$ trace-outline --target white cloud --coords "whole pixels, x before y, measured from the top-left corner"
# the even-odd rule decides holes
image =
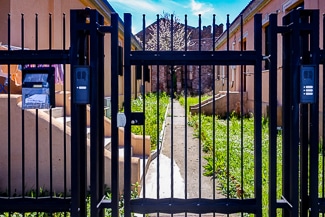
[[[193,15],[196,15],[201,14],[203,16],[208,13],[212,13],[214,10],[213,6],[211,5],[213,4],[201,3],[200,2],[193,0],[191,0],[191,10]]]

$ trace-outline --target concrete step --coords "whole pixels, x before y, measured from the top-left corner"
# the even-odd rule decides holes
[[[66,118],[65,116],[66,125],[70,127],[71,125],[71,117],[67,116]],[[61,121],[59,122],[64,123],[64,118],[62,115],[61,117],[57,117],[56,120]]]
[[[111,141],[111,137],[104,137],[104,148],[108,147],[109,145],[110,147]]]
[[[63,107],[53,107],[55,108],[51,108],[52,112],[52,117],[57,118],[61,117],[65,114],[64,113]],[[43,109],[44,112],[48,114],[50,113],[50,110],[48,109]]]
[[[150,162],[149,156],[137,155],[133,155],[134,154],[132,153],[131,154],[132,157],[136,157],[140,159],[140,180],[141,182],[144,174],[143,170],[144,168],[146,172],[148,170]],[[111,151],[111,137],[104,137],[104,148],[110,151]],[[119,157],[124,158],[124,146],[119,146]],[[66,117],[65,119],[67,126],[71,127],[71,117]],[[62,108],[62,116],[56,117],[56,120],[61,121],[59,122],[64,123],[63,110]],[[87,130],[87,138],[90,139],[91,131],[90,127],[88,125]],[[59,111],[60,111],[60,109],[56,109],[58,110],[56,114],[61,114]],[[131,148],[131,152],[132,152],[132,150]],[[54,118],[54,115],[53,116]],[[146,166],[143,166],[144,165]]]

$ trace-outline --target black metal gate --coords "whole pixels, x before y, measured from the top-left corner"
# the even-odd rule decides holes
[[[283,26],[277,26],[277,14],[270,15],[270,30],[269,34],[271,51],[270,54],[270,76],[269,80],[270,84],[269,98],[270,102],[270,144],[269,148],[270,156],[270,167],[269,216],[276,216],[276,209],[282,209],[283,216],[319,216],[320,213],[324,213],[324,170],[323,151],[324,145],[320,138],[324,138],[324,106],[320,107],[320,102],[324,103],[324,85],[323,86],[323,99],[320,98],[320,79],[319,67],[322,63],[324,71],[324,50],[320,50],[319,45],[320,40],[319,35],[320,19],[318,10],[295,10],[283,17]],[[283,102],[282,118],[283,122],[282,145],[282,165],[277,165],[276,161],[277,143],[276,138],[277,130],[276,126],[277,114],[277,84],[278,76],[277,71],[278,65],[277,52],[278,34],[282,33],[283,49],[282,62],[283,66],[282,73],[282,96]],[[277,200],[277,171],[277,166],[282,167],[282,183],[278,183],[278,185],[282,185],[282,193],[281,200]],[[322,133],[320,133],[320,126],[323,126]],[[320,121],[320,113],[323,119]],[[322,82],[324,84],[324,73]]]
[[[125,46],[124,65],[125,75],[124,79],[125,85],[125,90],[124,109],[127,121],[125,127],[125,136],[124,140],[126,144],[130,144],[131,125],[138,121],[131,121],[135,119],[135,114],[131,109],[131,91],[129,87],[131,86],[131,67],[140,65],[144,68],[151,65],[159,67],[160,65],[175,66],[179,65],[184,66],[186,71],[187,66],[194,65],[198,66],[199,74],[200,77],[204,75],[201,70],[201,66],[210,65],[214,67],[217,65],[224,65],[227,69],[227,93],[230,89],[229,78],[229,69],[231,65],[250,65],[254,66],[254,155],[254,190],[253,197],[244,198],[242,195],[237,198],[231,198],[228,192],[224,198],[217,198],[211,191],[211,197],[205,199],[199,192],[199,197],[195,198],[188,198],[187,191],[191,188],[198,188],[198,192],[202,190],[202,183],[200,177],[195,186],[189,186],[184,188],[184,198],[179,198],[173,196],[177,186],[171,184],[170,188],[171,194],[171,198],[160,198],[158,189],[156,198],[146,198],[145,193],[142,194],[143,198],[131,199],[129,192],[131,192],[131,187],[130,178],[131,170],[127,170],[130,166],[130,148],[125,150],[125,174],[124,215],[129,216],[132,212],[144,214],[155,213],[156,215],[179,214],[183,216],[197,214],[205,214],[214,215],[218,214],[247,213],[251,213],[262,217],[262,138],[261,134],[262,128],[262,108],[261,99],[262,87],[261,83],[262,57],[262,18],[261,14],[255,15],[254,42],[254,50],[243,51],[243,47],[240,51],[233,51],[229,49],[229,31],[228,33],[227,50],[219,51],[215,50],[215,40],[210,51],[203,51],[201,48],[201,31],[199,34],[198,51],[188,51],[186,45],[184,50],[180,51],[173,50],[173,24],[171,28],[170,40],[171,42],[169,51],[160,51],[158,42],[156,51],[147,51],[143,45],[143,51],[130,51],[131,31],[131,15],[126,13],[124,17],[125,25]],[[171,175],[167,174],[158,165],[156,169],[158,176],[169,176],[172,184],[174,178],[173,163],[171,163]],[[171,150],[171,158],[173,162],[174,155],[173,151],[177,145],[182,145],[174,142],[172,133],[170,142]],[[226,121],[228,125],[228,136],[229,134],[229,121],[230,117],[229,98],[229,94],[227,94],[227,108]],[[173,119],[174,113],[173,101],[171,99],[171,124],[168,126],[173,133],[174,123]],[[144,178],[141,184],[142,192],[147,192],[147,184]],[[203,167],[202,161],[203,157],[201,153],[197,153],[199,158],[198,163],[198,167]],[[225,175],[228,183],[227,190],[229,192],[231,179],[229,175]],[[187,136],[185,132],[184,142],[184,152],[187,152],[186,140]],[[160,183],[157,176],[157,188],[162,188],[165,183]],[[229,161],[229,152],[230,141],[228,140],[227,156],[226,160]],[[202,148],[201,136],[199,131],[199,140],[197,145]],[[187,160],[185,157],[185,167],[180,170],[190,171],[187,167]],[[216,138],[219,136],[213,132],[213,143],[216,143]],[[187,122],[189,113],[185,113],[184,120],[187,126]],[[161,153],[157,150],[157,159],[159,163]],[[201,174],[193,174],[187,178],[191,179]],[[159,105],[159,90],[157,90],[157,105]],[[189,96],[187,93],[187,87],[185,84],[185,98]],[[157,39],[159,42],[159,28],[157,28]],[[157,71],[157,80],[159,83],[159,75],[160,71]],[[213,87],[213,95],[216,94],[214,85]],[[214,30],[212,38],[216,38]],[[171,95],[175,91],[172,86]],[[185,32],[187,32],[187,26],[185,23]],[[241,108],[243,108],[243,102],[241,99]],[[157,19],[157,26],[159,26],[159,19]],[[142,113],[146,113],[145,106]],[[214,121],[217,116],[213,114]],[[143,123],[144,127],[150,127]],[[199,124],[199,130],[203,127]],[[226,174],[229,173],[229,165]],[[159,145],[159,140],[155,142]],[[218,159],[213,160],[215,163]],[[212,76],[216,76],[214,72]],[[144,79],[142,83],[144,87]],[[245,118],[242,114],[241,118]],[[186,40],[187,36],[183,38]],[[199,92],[201,92],[201,85]],[[216,103],[214,100],[214,107]]]
[[[319,109],[319,65],[324,64],[325,52],[319,49],[319,10],[294,10],[283,18],[283,26],[277,26],[277,15],[270,15],[269,36],[270,56],[262,56],[262,14],[256,14],[254,18],[254,50],[244,50],[243,45],[239,51],[230,50],[229,35],[229,27],[227,31],[227,50],[216,51],[214,39],[210,51],[202,51],[200,31],[198,51],[189,51],[186,46],[181,52],[173,50],[173,28],[171,28],[171,51],[161,51],[158,42],[156,51],[146,51],[144,45],[142,51],[131,51],[131,14],[124,14],[124,106],[125,124],[118,123],[119,111],[119,78],[122,68],[118,37],[119,27],[117,14],[112,13],[110,26],[104,26],[104,18],[95,10],[87,9],[83,10],[72,10],[70,15],[71,39],[71,46],[68,51],[65,47],[65,23],[62,50],[51,49],[51,14],[49,21],[49,49],[38,50],[38,16],[35,17],[36,29],[35,50],[24,50],[24,20],[22,15],[21,49],[12,50],[10,40],[10,16],[8,16],[8,50],[0,51],[0,65],[20,64],[24,68],[33,66],[40,69],[40,64],[51,66],[57,64],[71,68],[71,146],[67,145],[66,136],[66,124],[64,124],[63,146],[63,195],[58,195],[53,190],[54,168],[52,129],[52,109],[49,110],[49,139],[48,146],[50,162],[49,167],[49,193],[41,192],[40,177],[45,172],[40,170],[40,160],[39,151],[44,145],[44,141],[39,141],[39,125],[41,121],[36,108],[35,153],[35,190],[29,195],[25,195],[25,172],[26,164],[25,136],[25,110],[22,111],[22,130],[21,153],[21,192],[17,195],[12,187],[14,162],[12,143],[10,81],[6,90],[8,98],[8,138],[6,146],[7,157],[2,176],[6,177],[7,188],[0,198],[0,214],[4,213],[28,215],[30,212],[54,214],[60,212],[74,216],[104,216],[107,209],[111,216],[131,216],[131,213],[161,215],[205,215],[234,214],[262,216],[265,209],[268,216],[289,216],[316,216],[325,212],[324,191],[325,174],[324,147],[319,138],[319,111],[325,108]],[[131,168],[132,152],[131,129],[133,125],[141,125],[144,133],[146,127],[145,86],[148,71],[140,72],[143,107],[142,112],[134,112],[131,108],[132,94],[132,78],[140,67],[146,69],[151,66],[177,66],[183,66],[185,79],[187,80],[187,66],[197,66],[199,74],[199,93],[201,89],[202,66],[213,66],[212,81],[216,80],[215,66],[224,66],[226,70],[226,116],[221,121],[226,126],[225,159],[216,158],[215,151],[219,144],[217,140],[221,136],[216,124],[218,116],[212,113],[212,155],[213,168],[212,185],[216,189],[217,163],[224,163],[225,187],[224,197],[217,197],[214,188],[210,197],[201,196],[203,159],[201,152],[203,148],[203,116],[201,108],[203,101],[199,94],[198,128],[197,134],[199,150],[198,159],[199,174],[188,176],[190,170],[187,166],[188,159],[185,153],[185,184],[183,197],[174,196],[174,149],[183,144],[177,144],[174,140],[175,121],[174,100],[172,95],[170,102],[170,125],[165,126],[172,131],[169,143],[171,159],[170,175],[160,169],[161,150],[156,151],[157,166],[157,191],[155,199],[146,197],[149,183],[145,180],[147,170],[144,160],[141,187],[142,197],[131,198],[132,185],[131,180]],[[240,102],[238,106],[239,140],[240,177],[233,177],[229,158],[234,156],[230,139],[232,120],[230,105],[230,68],[234,65],[241,65],[241,85],[244,78],[244,67],[249,66],[254,68],[254,98],[252,151],[250,156],[244,155],[245,144],[244,113],[244,90],[240,91]],[[104,102],[104,33],[111,33],[111,119],[111,199],[106,198],[104,186]],[[262,60],[270,61],[269,82],[269,93],[268,146],[269,150],[268,187],[264,187],[263,146],[262,93]],[[279,145],[277,123],[278,87],[277,33],[283,34],[283,58],[282,85],[283,95],[282,158],[281,165],[277,164],[277,153]],[[119,178],[119,127],[124,127],[124,183]],[[248,161],[253,162],[252,194],[246,195],[247,183],[243,181],[245,172],[243,163]],[[160,176],[167,176],[170,181],[171,196],[167,198],[160,197],[159,189],[165,184],[159,181]],[[185,134],[183,151],[187,153],[188,129],[187,125],[191,115],[185,110],[184,116]],[[90,105],[90,151],[87,150],[87,105]],[[281,190],[282,199],[279,199],[278,167],[282,167]],[[199,192],[199,197],[189,197],[186,192],[195,187]],[[189,180],[199,176],[197,184],[188,187]],[[66,122],[66,97],[63,102],[64,123]],[[69,162],[66,161],[71,157],[71,174],[66,174]],[[87,184],[87,164],[90,165],[90,182]],[[71,192],[66,188],[69,175],[71,175]],[[217,95],[215,82],[212,82],[212,96]],[[238,197],[229,195],[233,184]],[[156,103],[158,108],[160,91],[156,90]],[[185,100],[189,95],[185,81],[184,94]],[[161,143],[160,133],[158,129],[156,145]],[[214,112],[218,102],[213,98],[212,108]],[[262,202],[264,197],[268,197],[268,208]],[[241,21],[241,41],[243,41],[243,21]],[[262,188],[268,188],[268,196],[262,193]],[[123,197],[120,193],[120,185],[124,187]],[[67,149],[71,149],[71,156],[66,155]],[[185,18],[185,31],[187,34],[187,22]],[[163,124],[157,118],[156,125]],[[201,30],[201,22],[199,17],[199,30]],[[87,162],[88,151],[91,159]],[[171,84],[171,94],[175,87]],[[147,159],[144,153],[140,158]],[[159,69],[157,79],[159,88]],[[322,134],[323,139],[325,135],[324,128]],[[321,175],[318,168],[322,166]],[[323,85],[323,99],[325,90]],[[142,148],[146,148],[144,142]]]

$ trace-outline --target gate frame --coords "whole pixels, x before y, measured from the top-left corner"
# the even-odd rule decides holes
[[[51,48],[52,38],[49,36],[49,49],[39,50],[38,47],[38,14],[35,15],[35,50],[25,50],[24,45],[24,14],[21,15],[21,42],[22,50],[11,50],[11,16],[9,13],[8,18],[8,50],[0,50],[0,65],[8,65],[9,70],[8,74],[10,74],[10,65],[13,64],[19,65],[32,64],[69,64],[69,50],[66,50],[64,44],[62,50],[55,50]],[[20,197],[12,197],[10,191],[8,197],[0,197],[0,212],[51,212],[64,212],[69,211],[70,208],[71,198],[67,197],[63,198],[57,198],[52,195],[49,197],[39,197],[33,198],[23,195]],[[10,125],[10,81],[8,84],[8,106],[8,123],[9,127],[8,134],[8,152],[10,153],[10,149],[11,144],[10,139],[11,134]],[[51,27],[52,23],[51,15],[49,15],[49,27]],[[8,165],[8,177],[10,180],[10,166]],[[65,16],[63,16],[63,21],[65,26]],[[49,28],[50,36],[52,30]],[[38,141],[36,141],[36,145],[38,145]],[[23,194],[26,193],[23,189]],[[65,27],[63,31],[65,34]],[[65,40],[62,41],[65,44]],[[24,122],[24,117],[22,121]],[[10,186],[7,187],[10,189]],[[9,155],[10,160],[10,154]]]
[[[270,142],[269,151],[270,155],[269,174],[270,179],[269,192],[269,216],[276,216],[276,208],[282,209],[283,216],[315,216],[325,212],[324,198],[318,198],[318,168],[319,158],[318,154],[319,134],[319,65],[323,63],[323,84],[325,84],[324,68],[325,58],[325,52],[319,48],[319,10],[302,10],[298,9],[292,11],[283,17],[283,26],[278,26],[277,21],[277,14],[271,14],[269,18],[270,24],[269,38],[271,53],[270,51],[269,92],[270,107],[269,134]],[[282,121],[283,125],[282,144],[283,155],[282,164],[282,187],[283,195],[281,199],[277,200],[277,185],[276,180],[277,162],[276,158],[277,142],[276,140],[277,130],[277,44],[277,34],[282,34],[283,38],[283,58],[282,83],[283,99]],[[315,102],[306,104],[300,103],[300,82],[300,66],[304,64],[310,64],[315,66],[315,84],[314,86]],[[323,21],[323,28],[325,28],[325,15]],[[323,116],[323,133],[325,120]],[[323,44],[325,41],[325,35],[323,35]],[[325,88],[323,85],[323,94],[325,93]],[[325,99],[323,95],[323,103]]]
[[[255,198],[247,199],[205,199],[201,198],[189,199],[180,199],[176,198],[156,199],[141,198],[132,200],[129,193],[131,190],[130,175],[131,149],[128,145],[125,149],[125,162],[124,166],[125,170],[124,184],[125,190],[124,198],[125,212],[125,216],[130,216],[132,212],[145,214],[159,212],[172,214],[174,213],[187,212],[201,214],[215,212],[227,214],[239,212],[255,213],[258,217],[262,215],[262,177],[261,154],[261,120],[262,114],[261,110],[262,94],[261,82],[262,62],[262,18],[261,14],[256,14],[254,28],[255,28],[254,41],[255,50],[249,51],[213,51],[131,51],[131,14],[124,14],[124,19],[125,25],[124,30],[125,50],[124,54],[125,84],[125,91],[124,110],[126,118],[125,133],[124,140],[125,144],[130,144],[131,138],[131,129],[133,114],[131,111],[131,90],[130,86],[131,74],[131,65],[229,65],[254,65],[254,83],[255,87],[254,94],[254,118],[255,136],[254,140],[255,150]]]
[[[114,13],[111,14],[111,26],[104,26],[104,18],[97,10],[87,8],[84,10],[71,10],[71,50],[70,54],[71,64],[71,90],[72,96],[71,111],[71,126],[72,130],[71,135],[72,153],[71,159],[72,167],[72,203],[71,212],[72,216],[87,216],[87,206],[86,202],[87,196],[87,160],[86,107],[88,103],[91,107],[90,118],[90,178],[91,216],[104,216],[104,208],[111,208],[113,216],[119,216],[119,165],[118,136],[117,116],[118,108],[118,77],[119,66],[118,49],[118,14]],[[107,201],[104,190],[104,125],[104,53],[104,37],[105,33],[111,33],[111,110],[112,114],[111,121],[111,134],[114,135],[111,139],[111,147],[112,161],[111,166],[112,198]],[[73,90],[74,73],[73,68],[80,66],[89,66],[91,74],[90,91],[90,102],[81,104],[75,102]]]

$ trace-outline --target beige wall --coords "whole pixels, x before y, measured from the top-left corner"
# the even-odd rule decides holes
[[[36,121],[35,110],[29,110],[24,112],[24,128],[22,128],[22,112],[21,107],[17,105],[20,101],[20,95],[12,95],[10,100],[11,104],[10,117],[11,131],[10,135],[11,141],[10,150],[11,186],[11,192],[21,193],[22,185],[22,141],[24,141],[24,146],[25,152],[24,156],[25,160],[25,186],[26,190],[36,189]],[[39,152],[39,187],[45,189],[49,189],[50,177],[50,151],[48,115],[40,111],[38,121],[39,127],[38,132]],[[52,142],[53,182],[53,189],[57,192],[63,192],[64,169],[64,150],[63,141],[64,135],[62,129],[62,125],[53,120],[52,130],[53,138]],[[1,118],[0,133],[1,142],[0,151],[0,182],[0,192],[3,192],[7,189],[8,173],[8,100],[7,95],[0,94],[0,120]],[[67,154],[66,158],[67,166],[67,191],[71,188],[70,182],[71,178],[70,173],[70,150],[71,142],[69,129],[67,129],[66,142],[66,148]],[[22,129],[24,129],[25,138],[22,138]]]
[[[36,110],[24,110],[24,128],[22,123],[21,95],[11,95],[10,102],[10,123],[11,127],[10,138],[10,155],[8,153],[8,99],[6,94],[0,94],[0,118],[1,122],[0,129],[0,136],[1,140],[0,149],[0,184],[0,193],[5,192],[8,188],[8,169],[10,166],[11,178],[10,176],[11,193],[21,194],[22,190],[22,159],[25,158],[24,164],[25,176],[25,180],[24,184],[26,192],[30,190],[36,190],[36,170],[38,175],[39,188],[46,190],[50,190],[50,158],[52,162],[53,191],[57,193],[64,193],[64,136],[66,136],[66,161],[67,191],[70,195],[71,185],[71,134],[70,127],[66,128],[66,133],[64,135],[63,124],[52,117],[52,128],[50,128],[49,121],[49,115],[43,110],[39,110],[38,115],[38,137],[36,137]],[[111,151],[104,149],[105,175],[105,182],[106,186],[111,187]],[[131,183],[140,182],[140,159],[136,157],[132,157],[131,164]],[[131,141],[134,154],[142,156],[142,145],[143,143],[142,136],[131,135]],[[87,139],[87,183],[90,184],[90,143]],[[124,159],[120,158],[119,165],[120,175],[119,180],[123,184],[124,170]],[[148,157],[150,154],[150,138],[146,136],[145,145],[146,143],[145,153]],[[124,145],[123,129],[119,129],[120,145]],[[37,159],[36,154],[36,141],[38,141],[38,163],[39,167],[37,171],[36,166]],[[105,128],[110,130],[110,124],[109,120],[105,118]],[[52,142],[52,158],[50,154],[50,141]],[[120,191],[123,192],[124,186],[120,185]],[[50,138],[50,129],[52,129],[52,141]],[[24,130],[24,137],[22,137],[22,130]],[[110,135],[110,132],[105,132],[106,135]],[[24,156],[21,154],[24,147]],[[10,156],[10,165],[8,160]]]
[[[0,31],[2,34],[1,34],[0,35],[0,44],[7,44],[7,40],[8,38],[7,34],[4,34],[2,33],[7,33],[7,29],[8,29],[7,25],[8,15],[10,12],[10,2],[12,1],[3,1],[1,2],[0,15]]]
[[[243,37],[246,42],[247,50],[254,50],[254,14],[258,13],[262,13],[262,20],[263,28],[262,39],[263,55],[265,51],[265,39],[264,26],[268,25],[268,17],[270,13],[278,13],[278,25],[282,26],[282,18],[294,7],[303,2],[305,9],[320,9],[320,38],[322,39],[322,15],[325,11],[325,1],[321,0],[285,0],[287,1],[279,0],[274,0],[268,1],[256,0],[253,2],[261,2],[257,5],[252,4],[244,13],[244,18]],[[278,56],[277,60],[278,62],[278,105],[282,106],[282,38],[281,34],[278,34],[278,46],[277,44]],[[248,75],[246,84],[248,95],[248,109],[253,112],[254,90],[254,68],[248,65],[246,71]],[[264,64],[263,62],[262,81],[262,94],[263,112],[265,115],[267,105],[269,100],[268,93],[269,95],[269,75],[268,70],[264,70]],[[241,31],[239,27],[230,30],[230,35],[229,46],[230,50],[241,50]],[[232,91],[240,91],[241,87],[240,80],[240,66],[236,66],[235,87]],[[226,41],[221,39],[217,45],[217,50],[225,50],[226,46]],[[320,104],[320,114],[322,114],[322,101]],[[322,40],[320,42],[320,48],[322,48],[323,44]],[[322,81],[322,73],[320,73],[320,81]],[[320,90],[323,86],[322,82],[320,82]],[[320,99],[322,99],[322,90],[320,92]],[[229,75],[231,79],[231,69]],[[322,67],[320,67],[320,72],[322,71]],[[232,25],[236,26],[236,22]],[[234,42],[235,46],[231,46]]]
[[[4,44],[8,44],[7,35],[7,14],[11,13],[11,45],[21,47],[21,14],[24,14],[25,31],[24,42],[24,47],[30,49],[35,49],[36,45],[35,38],[35,14],[38,13],[38,49],[49,49],[49,14],[52,13],[52,49],[63,49],[63,30],[62,23],[63,13],[66,17],[66,45],[65,49],[69,49],[70,45],[70,9],[84,9],[86,6],[94,9],[99,6],[94,3],[96,1],[88,0],[23,0],[11,0],[5,2],[8,4],[2,4],[0,8],[0,20],[3,25],[0,25],[0,31],[6,34],[0,34],[0,41]],[[110,34],[106,34],[104,40],[104,51],[105,55],[104,66],[105,79],[104,96],[111,96],[111,38]],[[119,102],[120,107],[124,99],[124,84],[123,77],[119,77],[119,93],[120,97]],[[100,13],[102,13],[105,19],[105,25],[110,25],[110,15],[103,8],[99,8]],[[68,64],[67,68],[66,81],[67,89],[70,90],[70,69]],[[119,40],[121,45],[124,46],[123,32],[119,31]],[[134,84],[136,79],[132,78],[132,93],[135,94]],[[147,88],[147,92],[149,92],[150,88]]]
[[[1,4],[0,11],[0,32],[0,41],[4,44],[8,44],[7,37],[7,14],[11,13],[11,45],[21,47],[21,15],[23,12],[25,25],[24,48],[35,49],[35,13],[38,13],[38,49],[49,49],[49,13],[52,13],[52,49],[63,49],[63,31],[62,22],[63,12],[66,16],[66,44],[65,49],[69,49],[70,45],[70,9],[84,9],[85,7],[98,8],[105,18],[105,25],[110,25],[110,15],[105,8],[95,5],[95,1],[91,0],[11,0]],[[21,189],[21,148],[22,139],[21,136],[21,109],[17,104],[19,96],[14,96],[11,100],[12,128],[11,140],[12,142],[11,148],[12,176],[12,191]],[[35,188],[35,152],[35,114],[31,111],[25,111],[27,120],[25,130],[26,138],[25,136],[27,162],[25,168],[28,173],[26,176],[26,189],[31,188]],[[40,187],[47,188],[49,181],[49,151],[48,116],[44,113],[40,112],[39,121],[40,126],[39,130],[40,152]],[[63,151],[63,126],[53,121],[53,145],[54,149],[53,162],[53,181],[54,189],[58,192],[62,192],[63,178],[62,179],[63,161],[62,155]],[[111,38],[110,34],[106,34],[104,39],[105,43],[105,66],[104,70],[105,76],[105,81],[104,96],[111,96]],[[0,174],[7,174],[8,152],[8,122],[2,122],[0,135],[1,141],[0,152]],[[105,167],[106,169],[105,178],[107,186],[110,186],[111,181],[110,172],[110,152],[105,149]],[[132,158],[132,182],[139,179],[139,158]],[[120,107],[124,99],[123,77],[119,78],[120,86],[119,93],[120,97],[119,101]],[[7,176],[0,176],[0,192],[5,191],[7,184]],[[3,120],[7,120],[6,116],[7,103],[1,103],[1,112],[0,116]],[[67,163],[70,165],[70,135],[68,131],[67,140]],[[70,90],[70,68],[67,64],[66,79],[67,90]],[[70,188],[70,166],[67,167],[68,181],[68,191]],[[123,176],[123,158],[120,162],[120,175]],[[132,136],[132,145],[138,143],[139,138]],[[119,35],[122,46],[123,44],[123,33],[120,31]],[[0,95],[0,100],[5,100],[6,95]],[[135,84],[135,77],[133,72],[133,79],[132,84]],[[133,94],[135,94],[135,89],[132,86]]]

